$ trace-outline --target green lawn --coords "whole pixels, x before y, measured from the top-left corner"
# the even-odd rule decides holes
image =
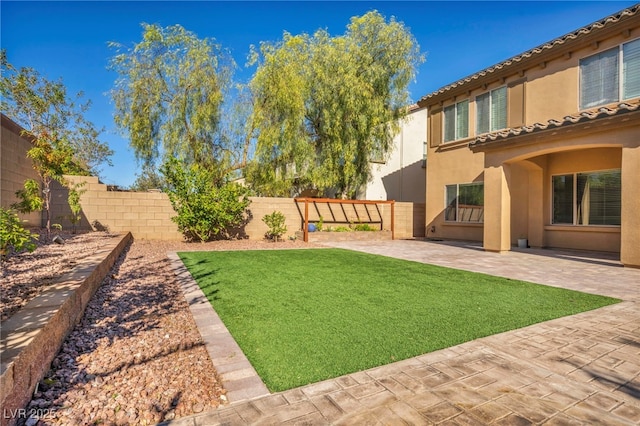
[[[616,299],[452,269],[339,249],[304,249],[213,252],[184,252],[179,255],[269,389],[279,391],[408,358],[482,337],[544,321],[593,309],[618,302]]]

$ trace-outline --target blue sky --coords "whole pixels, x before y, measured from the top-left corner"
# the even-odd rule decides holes
[[[106,69],[109,59],[116,53],[106,45],[110,40],[131,46],[141,40],[141,22],[153,23],[165,26],[179,24],[203,38],[213,38],[231,52],[239,66],[243,68],[251,44],[257,45],[262,41],[278,41],[285,31],[295,34],[312,32],[325,27],[333,36],[342,34],[351,17],[358,16],[375,9],[388,18],[395,17],[410,29],[427,59],[418,71],[417,80],[409,87],[413,101],[443,86],[633,5],[636,1],[504,1],[500,2],[478,1],[407,1],[306,1],[302,2],[286,1],[197,1],[193,2],[153,1],[114,1],[108,2],[88,1],[46,2],[1,0],[0,5],[0,46],[7,51],[9,62],[18,67],[31,66],[51,81],[61,78],[70,93],[84,91],[84,99],[92,100],[92,107],[86,116],[99,128],[105,128],[102,138],[115,152],[112,167],[105,166],[100,174],[104,183],[126,187],[132,184],[139,170],[127,140],[120,135],[113,122],[113,111],[108,94],[117,76]],[[254,70],[244,70],[236,77],[244,82],[249,78]]]

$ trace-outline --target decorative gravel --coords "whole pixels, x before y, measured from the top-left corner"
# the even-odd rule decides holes
[[[96,232],[77,234],[55,232],[53,235],[58,235],[64,240],[66,244],[44,243],[46,230],[35,231],[40,235],[40,239],[36,242],[37,248],[33,253],[25,252],[17,254],[11,253],[5,260],[0,263],[0,320],[4,321],[41,292],[57,278],[61,275],[72,270],[76,263],[81,259],[94,253],[104,242],[104,238],[112,238],[109,234],[102,232]]]
[[[300,241],[272,242],[245,240],[190,244],[178,242],[134,241],[119,258],[88,305],[83,318],[67,338],[45,377],[38,385],[26,412],[39,413],[39,419],[33,418],[21,422],[30,425],[108,425],[131,424],[146,425],[207,411],[227,403],[224,390],[209,357],[166,255],[170,251],[306,248],[314,246]],[[63,245],[42,245],[34,252],[10,257],[2,268],[2,304],[3,320],[45,287],[55,276],[71,269],[75,259],[94,250],[102,239],[113,237],[105,233],[88,233],[72,237]]]

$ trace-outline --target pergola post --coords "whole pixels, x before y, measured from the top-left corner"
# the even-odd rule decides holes
[[[308,223],[308,199],[304,199],[305,204],[304,223],[303,236],[304,234],[304,242],[308,242],[308,237],[309,239],[308,232],[309,234]]]

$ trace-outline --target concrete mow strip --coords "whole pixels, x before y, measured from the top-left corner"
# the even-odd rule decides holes
[[[245,355],[183,263],[175,251],[167,254],[177,279],[183,290],[184,296],[189,306],[206,348],[227,392],[226,396],[231,404],[271,394]]]

